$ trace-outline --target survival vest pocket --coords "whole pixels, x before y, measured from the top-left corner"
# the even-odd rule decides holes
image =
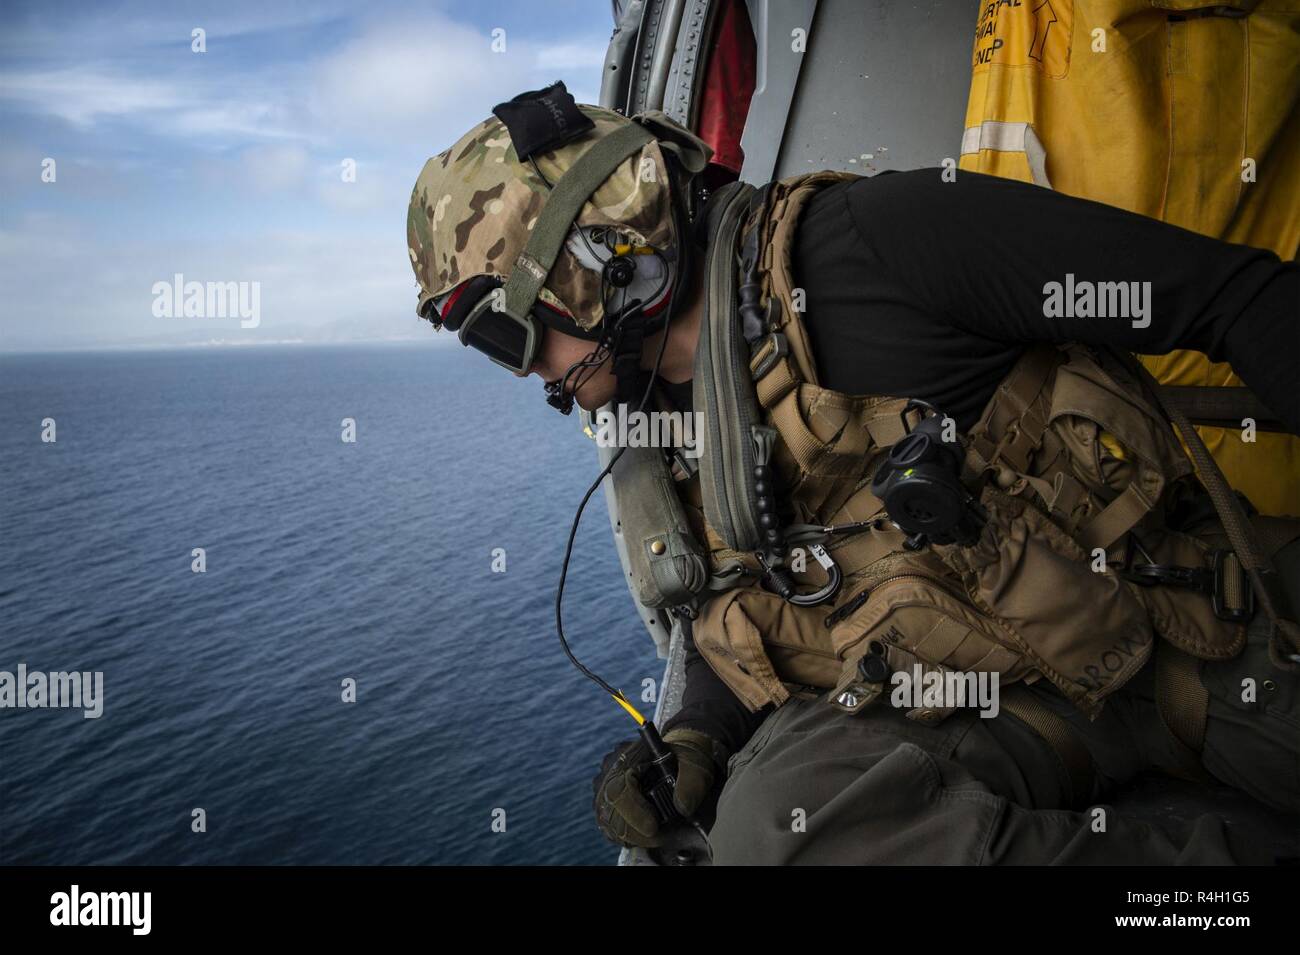
[[[1010,635],[1001,633],[964,600],[957,597],[932,578],[917,574],[904,574],[881,581],[872,586],[865,602],[831,629],[831,645],[837,658],[856,663],[870,641],[903,648],[924,662],[953,669],[1022,675],[1026,669],[1021,655],[1014,650]]]
[[[1165,418],[1139,394],[1136,384],[1129,383],[1123,368],[1103,366],[1082,346],[1067,347],[1068,360],[1056,369],[1048,418],[1049,433],[1063,446],[1064,454],[1053,454],[1047,441],[1040,454],[1056,461],[1040,460],[1039,475],[1050,478],[1064,467],[1069,480],[1056,479],[1048,506],[1084,549],[1110,546],[1153,509],[1171,483],[1192,471]],[[1080,511],[1078,497],[1067,489],[1079,485],[1094,498]]]
[[[792,695],[792,688],[834,686],[841,666],[830,646],[830,638],[823,624],[824,610],[793,605],[757,586],[736,588],[710,600],[692,624],[695,646],[721,680],[753,711],[769,703],[781,705]]]
[[[1093,572],[1088,553],[1032,505],[987,486],[980,499],[989,517],[976,544],[967,548],[954,545],[935,546],[934,551],[962,576],[968,591],[978,603],[1009,631],[1019,649],[1036,668],[1089,716],[1099,713],[1102,699],[1129,680],[1150,656],[1155,638],[1147,611],[1128,584],[1110,571]]]
[[[1000,686],[1024,678],[1030,669],[1023,655],[1015,649],[1012,638],[935,579],[925,575],[905,573],[875,582],[858,608],[838,622],[831,630],[831,644],[842,665],[831,701],[852,712],[889,691],[889,684],[864,685],[858,667],[868,652],[883,655],[891,672],[908,671],[917,663],[925,671],[987,672],[998,674]],[[939,720],[953,712],[953,708],[927,707],[907,714],[923,721]]]

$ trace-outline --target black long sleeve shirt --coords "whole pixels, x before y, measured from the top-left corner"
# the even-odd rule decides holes
[[[1076,342],[1152,354],[1190,348],[1227,363],[1290,431],[1300,433],[1300,265],[1282,262],[1271,252],[1216,240],[1139,215],[1020,182],[966,172],[945,183],[936,168],[855,179],[820,190],[802,212],[792,252],[793,278],[805,294],[805,320],[821,385],[841,392],[919,398],[954,418],[963,430],[975,422],[998,384],[1029,344]],[[764,714],[749,714],[690,646],[688,652],[683,708],[668,724],[691,725],[720,737],[732,750],[742,745]],[[1140,283],[1128,316],[1066,317],[1065,289],[1085,283]],[[1060,284],[1061,309],[1050,317],[1045,311],[1050,283]],[[1146,316],[1132,314],[1134,301],[1144,303]]]

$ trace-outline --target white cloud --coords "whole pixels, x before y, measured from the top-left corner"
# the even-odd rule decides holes
[[[28,72],[11,72],[0,74],[0,97],[14,101],[34,112],[56,116],[78,127],[86,127],[103,118],[177,109],[184,106],[190,99],[173,84],[118,75],[98,68],[78,66],[64,69]]]
[[[225,70],[206,70],[160,80],[117,64],[89,63],[54,69],[11,70],[0,74],[0,96],[35,114],[54,116],[84,131],[107,119],[127,120],[152,134],[177,139],[194,148],[221,150],[236,140],[296,142],[319,146],[329,142],[420,143],[437,152],[489,114],[492,106],[523,91],[562,77],[580,101],[595,101],[604,49],[603,42],[538,45],[522,37],[509,37],[505,52],[493,52],[491,35],[434,13],[407,21],[375,23],[334,52],[306,64],[269,64],[256,72],[233,77]]]
[[[57,117],[84,131],[107,119],[125,120],[153,134],[185,140],[188,145],[204,149],[228,147],[232,138],[276,140],[307,137],[307,132],[296,121],[281,92],[285,84],[270,73],[254,86],[242,92],[232,92],[217,74],[198,81],[172,78],[165,82],[137,77],[118,69],[88,65],[63,69],[0,74],[0,97],[15,103],[30,113]]]
[[[323,61],[316,70],[309,100],[316,122],[344,137],[363,135],[431,143],[448,140],[430,152],[443,148],[489,114],[492,106],[524,89],[532,78],[531,58],[525,50],[517,54],[509,43],[505,53],[492,53],[489,35],[434,14],[406,23],[386,23],[366,32]]]
[[[256,190],[266,192],[289,190],[300,188],[308,184],[310,160],[308,152],[299,145],[282,144],[253,146],[243,151],[241,158],[242,172],[248,183]]]
[[[185,323],[162,325],[150,314],[150,286],[179,272],[200,281],[263,281],[261,335],[287,323],[308,326],[350,321],[411,328],[415,295],[404,235],[407,200],[421,164],[490,114],[492,105],[561,77],[580,102],[595,100],[606,41],[540,43],[523,34],[536,17],[522,7],[501,54],[492,52],[490,33],[434,11],[357,10],[353,4],[279,10],[280,4],[194,19],[209,32],[206,59],[182,52],[178,72],[159,75],[160,49],[188,49],[189,13],[127,5],[108,14],[67,17],[64,31],[23,29],[0,39],[0,104],[13,124],[0,148],[0,183],[5,207],[0,232],[0,348],[87,344],[183,335]],[[308,24],[339,15],[361,18],[343,44],[255,60],[222,58],[216,39]],[[57,184],[40,183],[40,159],[49,153],[59,162]],[[342,182],[339,164],[346,157],[358,160],[356,182]]]
[[[488,114],[492,104],[559,77],[583,100],[595,100],[608,34],[577,35],[558,43],[531,39],[524,25],[539,26],[532,17],[506,17],[506,51],[495,52],[490,28],[471,26],[423,3],[378,11],[335,0],[306,4],[229,4],[202,14],[133,3],[116,6],[110,15],[90,9],[53,24],[36,18],[0,41],[0,97],[37,114],[57,117],[83,130],[106,119],[125,119],[151,132],[183,139],[202,149],[205,139],[244,138],[319,143],[332,133],[343,136],[369,135],[410,142],[430,136],[430,129],[467,128]],[[219,41],[278,32],[288,39],[294,55],[249,65],[247,57],[231,62]],[[294,33],[343,17],[356,18],[355,36],[338,47],[306,53],[290,39]],[[189,31],[196,25],[208,31],[209,54],[189,54]],[[159,74],[163,62],[182,65]]]
[[[553,72],[558,75],[575,77],[579,74],[598,74],[603,67],[607,49],[605,43],[592,42],[590,43],[571,43],[543,46],[537,49],[534,55],[536,68],[543,71]]]
[[[116,3],[99,7],[83,3],[72,16],[65,10],[57,18],[43,23],[34,18],[17,28],[0,33],[0,55],[32,57],[36,56],[73,58],[101,54],[104,49],[125,51],[173,46],[189,50],[192,28],[203,27],[209,42],[283,30],[300,29],[357,14],[356,5],[352,0],[313,0],[309,3],[224,3],[218,8],[211,8],[200,15],[146,0],[135,3]]]

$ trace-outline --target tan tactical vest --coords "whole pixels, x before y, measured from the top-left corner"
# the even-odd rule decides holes
[[[763,300],[779,304],[778,331],[753,352],[750,367],[765,420],[780,434],[772,459],[797,523],[820,527],[872,521],[869,530],[826,537],[822,543],[845,577],[834,601],[811,607],[793,605],[755,583],[734,587],[706,601],[692,627],[695,645],[719,676],[750,709],[831,690],[828,701],[852,712],[874,701],[888,684],[865,682],[858,667],[868,653],[883,654],[892,670],[992,672],[1003,685],[1047,679],[1089,716],[1148,661],[1159,637],[1196,659],[1233,658],[1244,646],[1245,624],[1218,616],[1241,616],[1250,598],[1248,582],[1211,516],[1188,534],[1166,527],[1167,510],[1194,489],[1193,469],[1162,413],[1124,362],[1077,346],[1030,348],[1001,384],[975,426],[961,438],[967,448],[965,480],[990,516],[976,545],[908,548],[869,485],[887,450],[919,419],[902,398],[846,395],[821,387],[795,298],[790,251],[800,210],[818,189],[856,176],[824,171],[774,183],[765,209],[751,215],[745,229],[760,228]],[[728,549],[704,518],[699,488],[693,479],[677,485],[697,538],[705,542],[714,576],[742,566],[757,576],[756,557]],[[1181,586],[1143,586],[1117,574],[1128,553],[1147,565],[1170,565],[1219,584],[1217,597]],[[796,562],[794,577],[808,590],[825,583],[826,573],[815,560]],[[924,706],[908,712],[913,719],[940,721],[952,710]]]

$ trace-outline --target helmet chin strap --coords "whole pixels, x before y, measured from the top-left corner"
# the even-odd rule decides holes
[[[616,401],[632,405],[639,395],[636,390],[640,376],[640,360],[645,337],[645,321],[640,300],[634,300],[611,318],[612,333],[602,338],[594,350],[569,367],[561,378],[544,385],[547,403],[565,416],[571,413],[577,392],[612,355],[617,385]],[[571,391],[566,385],[576,376],[576,380]]]

